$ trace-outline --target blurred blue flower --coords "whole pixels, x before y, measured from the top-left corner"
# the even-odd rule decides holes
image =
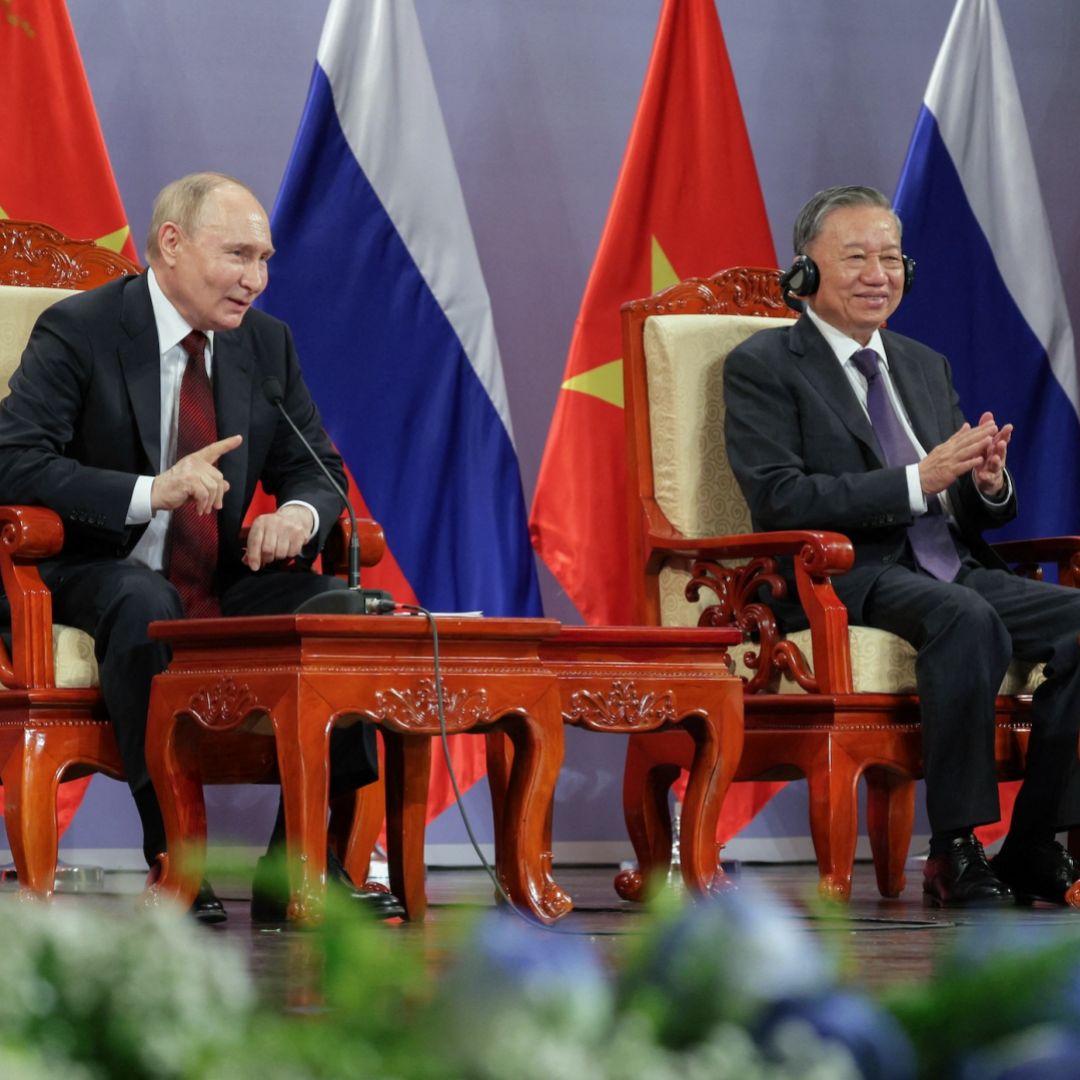
[[[1059,1080],[1080,1080],[1080,1036],[1077,1032],[1050,1026],[1043,1026],[1028,1029],[992,1046],[974,1051],[964,1056],[958,1064],[954,1074],[957,1080],[1045,1080],[1049,1077]]]
[[[661,1043],[678,1048],[699,1041],[718,1022],[745,1022],[763,1006],[779,998],[810,995],[833,983],[835,967],[798,923],[797,918],[769,894],[749,887],[726,891],[662,919],[625,969],[620,998],[630,1007],[651,1017]]]
[[[754,1034],[764,1049],[775,1052],[785,1049],[784,1042],[799,1038],[800,1029],[810,1028],[821,1038],[839,1043],[846,1047],[859,1071],[868,1080],[913,1080],[917,1071],[915,1051],[907,1035],[894,1017],[870,999],[850,992],[836,990],[809,997],[786,998],[770,1005],[754,1024]]]
[[[528,1013],[583,1039],[599,1038],[612,1017],[612,992],[607,975],[589,941],[584,937],[533,927],[510,913],[498,911],[480,920],[456,960],[440,982],[437,1005],[444,1019],[452,1020],[457,1016],[470,1016],[470,1028],[480,1010],[489,1024],[512,1012]]]

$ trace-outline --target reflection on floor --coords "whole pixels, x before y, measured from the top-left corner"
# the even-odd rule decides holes
[[[810,865],[741,865],[735,868],[734,880],[750,887],[764,887],[788,905],[792,919],[840,956],[847,979],[868,989],[932,976],[936,958],[966,926],[987,915],[936,910],[924,907],[919,889],[920,867],[914,863],[908,871],[909,885],[899,900],[883,900],[877,893],[870,866],[857,865],[852,900],[844,909],[823,912],[815,902],[816,869]],[[214,882],[230,914],[227,923],[205,930],[238,946],[247,956],[260,996],[269,1004],[292,1009],[302,1005],[317,976],[311,936],[299,931],[263,930],[252,925],[248,911],[249,883],[226,875]],[[557,867],[555,876],[574,898],[576,909],[556,926],[555,931],[591,937],[603,954],[614,960],[641,930],[647,917],[640,906],[620,900],[611,886],[617,867]],[[493,886],[478,869],[430,869],[427,877],[430,910],[424,924],[386,923],[385,934],[421,938],[428,963],[437,971],[451,955],[449,927],[461,913],[477,915],[494,906]],[[118,872],[106,874],[105,892],[56,896],[56,905],[92,905],[113,910],[132,910],[143,881],[140,875]],[[1039,905],[996,912],[989,917],[1000,923],[1054,925],[1073,922],[1080,934],[1080,912]],[[18,901],[11,893],[0,896],[0,906]]]

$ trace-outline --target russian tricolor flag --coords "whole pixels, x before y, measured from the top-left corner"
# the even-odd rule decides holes
[[[276,253],[263,305],[291,325],[311,391],[371,513],[384,529],[392,557],[421,604],[438,611],[481,611],[486,615],[539,615],[541,605],[491,308],[412,0],[331,0],[305,108],[272,218]],[[392,588],[384,573],[370,575],[371,582]]]
[[[1007,462],[1017,484],[1020,515],[1001,537],[1076,534],[1080,529],[1080,399],[1074,341],[1009,52],[995,0],[958,0],[935,64],[893,202],[903,223],[903,249],[918,262],[914,286],[889,325],[946,353],[964,410],[972,422],[988,408],[999,422],[1016,424]]]

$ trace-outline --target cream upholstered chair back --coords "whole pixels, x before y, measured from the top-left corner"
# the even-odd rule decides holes
[[[62,298],[71,294],[77,290],[27,286],[0,285],[0,398],[6,396],[11,375],[17,367],[35,322],[42,312]]]
[[[138,272],[138,267],[122,256],[85,241],[75,241],[40,223],[0,219],[0,398],[6,396],[10,378],[17,367],[36,320],[48,307],[73,293],[97,286],[115,278]],[[54,675],[57,688],[97,686],[98,675],[92,639],[81,631],[53,623]]]
[[[723,369],[727,357],[732,350],[759,330],[778,325],[790,325],[793,320],[740,315],[656,315],[645,320],[644,342],[655,502],[678,533],[694,539],[752,533],[749,509],[729,465],[724,440]],[[691,574],[686,560],[668,559],[660,572],[661,625],[694,626],[712,598],[704,594],[696,604],[688,602],[684,593]]]
[[[654,311],[640,311],[641,357],[647,402],[649,461],[638,465],[638,494],[655,502],[656,516],[676,536],[698,541],[753,533],[749,510],[728,461],[724,439],[723,369],[728,356],[737,346],[762,329],[792,325],[793,320],[770,287],[776,272],[732,270],[708,280],[684,282],[655,298]],[[858,692],[909,693],[915,692],[915,650],[892,634],[864,627],[849,628],[853,689]],[[717,597],[705,589],[695,602],[686,597],[696,556],[688,543],[689,554],[669,550],[657,559],[658,620],[661,625],[694,626]],[[1042,666],[1013,663],[1002,686],[1002,694],[1029,693],[1042,679]],[[774,693],[804,693],[789,673],[776,673],[767,688]],[[723,299],[733,275],[746,275],[742,290],[746,311]],[[745,656],[758,648],[753,641],[731,650],[738,674],[751,677]],[[788,638],[813,667],[810,631],[793,632]]]

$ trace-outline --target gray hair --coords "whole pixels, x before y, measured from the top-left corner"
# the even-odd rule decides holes
[[[902,225],[887,196],[875,188],[862,186],[836,186],[819,191],[801,209],[796,219],[793,230],[793,247],[796,255],[805,254],[807,245],[813,241],[820,232],[828,215],[838,208],[854,206],[871,206],[888,210],[896,223],[898,235],[902,235]]]
[[[199,225],[202,208],[208,196],[217,189],[229,185],[235,185],[254,195],[250,188],[241,181],[227,174],[215,172],[200,172],[187,175],[166,185],[158,194],[154,203],[146,243],[146,257],[148,263],[159,257],[158,235],[162,225],[167,222],[175,223],[186,234],[191,235]]]

